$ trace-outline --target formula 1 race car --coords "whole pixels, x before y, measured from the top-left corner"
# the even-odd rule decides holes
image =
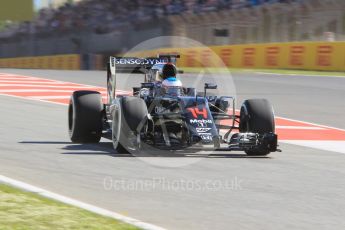
[[[111,57],[107,67],[107,103],[103,105],[101,93],[94,91],[75,91],[71,97],[68,113],[70,139],[75,143],[98,143],[101,137],[111,139],[116,152],[128,152],[135,155],[142,152],[157,151],[174,151],[191,149],[200,150],[208,149],[230,151],[245,151],[248,156],[264,156],[277,150],[277,136],[275,132],[275,121],[272,107],[266,99],[252,99],[244,101],[241,107],[239,115],[236,114],[234,97],[228,96],[207,96],[207,91],[218,88],[216,84],[204,83],[204,93],[197,92],[195,88],[186,88],[179,85],[164,89],[162,82],[157,77],[168,63],[175,64],[179,55],[158,55],[158,57],[149,58]],[[143,74],[144,79],[140,87],[133,87],[132,95],[123,96],[116,95],[116,84],[119,73]]]

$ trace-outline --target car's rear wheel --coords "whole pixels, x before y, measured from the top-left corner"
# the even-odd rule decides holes
[[[240,132],[247,132],[263,134],[268,133],[275,133],[275,122],[273,109],[270,103],[265,99],[250,99],[243,102],[241,107],[240,116]],[[249,150],[245,151],[248,156],[264,156],[270,153],[270,151],[265,149],[257,149],[253,150]]]
[[[100,93],[95,91],[75,91],[72,95],[70,101],[68,111],[68,121],[69,135],[72,142],[77,143],[99,143],[102,133],[103,107],[102,98]]]

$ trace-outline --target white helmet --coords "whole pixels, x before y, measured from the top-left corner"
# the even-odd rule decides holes
[[[178,79],[175,77],[170,77],[166,79],[162,82],[162,87],[164,91],[164,93],[173,96],[179,96],[183,94],[182,82]]]

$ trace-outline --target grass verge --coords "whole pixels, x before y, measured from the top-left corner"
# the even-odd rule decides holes
[[[80,230],[78,229],[113,230],[133,230],[138,228],[111,218],[101,216],[85,210],[45,198],[33,193],[23,191],[4,184],[0,184],[0,230],[7,230],[13,229],[20,230],[37,230],[54,229],[58,230],[67,229]]]
[[[345,72],[341,72],[319,71],[297,70],[272,69],[249,69],[227,68],[207,68],[189,67],[180,68],[183,70],[187,73],[198,73],[202,71],[214,73],[219,73],[232,72],[236,73],[237,72],[249,72],[256,73],[260,72],[261,73],[276,74],[291,75],[320,76],[345,77]]]

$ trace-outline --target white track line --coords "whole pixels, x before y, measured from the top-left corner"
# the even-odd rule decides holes
[[[287,129],[302,130],[327,130],[324,128],[320,127],[316,127],[300,126],[280,126],[278,125],[274,127],[277,129]]]
[[[0,93],[13,93],[30,92],[73,92],[76,91],[72,89],[70,90],[66,90],[50,89],[0,89]],[[97,91],[104,94],[108,93],[105,91]]]
[[[32,87],[43,88],[64,88],[81,89],[93,89],[98,87],[83,86],[81,85],[70,86],[66,86],[62,84],[56,85],[44,85],[26,84],[0,84],[0,87],[9,87],[7,86],[16,87],[29,87],[34,88]],[[100,86],[99,88],[101,88]]]
[[[58,84],[56,85],[66,84],[65,82],[51,81],[42,81],[32,80],[28,81],[16,80],[1,80],[1,77],[0,80],[1,85],[2,83],[6,83],[12,86],[14,84],[49,84],[47,85],[52,84]],[[71,86],[71,84],[75,85],[79,85],[80,84],[73,83],[69,83]]]
[[[29,79],[34,77],[22,76],[15,75],[9,74],[2,74],[1,76],[0,74],[0,78],[3,79],[7,78],[18,79]]]
[[[53,99],[68,99],[72,96],[70,95],[63,95],[59,96],[27,96],[30,98],[42,100]]]
[[[28,96],[29,98],[42,100],[57,99],[68,99],[72,96],[70,95],[61,95],[56,96]],[[102,98],[106,98],[108,96],[104,95],[103,94]]]
[[[74,92],[74,90],[73,89],[69,90],[63,90],[47,89],[0,89],[0,93],[14,93],[31,92]]]
[[[164,230],[164,228],[140,221],[136,219],[122,215],[118,213],[107,210],[93,205],[82,202],[81,201],[64,196],[49,191],[29,184],[0,175],[0,183],[7,184],[21,189],[30,192],[35,193],[41,196],[55,200],[63,203],[81,208],[100,215],[105,216],[127,223],[142,229],[149,230]]]
[[[43,100],[31,98],[27,96],[19,96],[8,94],[4,94],[0,92],[0,96],[13,97],[13,98],[24,99],[32,101],[36,101],[43,102],[51,104],[56,104],[60,105],[67,106],[67,104],[58,102]]]
[[[1,77],[0,75],[0,79],[3,80],[19,81],[24,81],[22,80],[27,81],[36,81],[39,79],[33,79],[25,77],[21,78],[13,77]]]
[[[0,79],[13,80],[39,80],[39,78],[31,77],[23,76],[19,77],[21,76],[13,76],[7,75],[9,76],[0,76]],[[48,80],[50,79],[45,79]]]
[[[341,131],[345,131],[345,129],[342,129],[330,126],[322,125],[310,122],[303,121],[294,119],[287,118],[276,116],[274,117],[277,118],[282,119],[295,122],[303,123],[309,125],[311,125],[324,128],[329,129],[333,129]]]
[[[45,80],[56,81],[64,84],[68,84],[72,83],[73,84],[77,84],[81,86],[83,86],[95,88],[104,88],[105,91],[100,91],[98,92],[103,92],[107,93],[106,88],[98,86],[89,85],[85,84],[81,84],[69,82],[60,81],[56,80],[41,78],[30,76],[21,75],[17,75],[8,74],[9,77],[10,76],[22,77],[24,79],[29,79],[41,81],[39,80]],[[121,90],[116,90],[117,93],[122,93],[131,94],[132,92],[133,91]],[[4,78],[0,76],[0,79],[4,79]],[[7,74],[5,74],[3,73],[4,76],[7,76]]]

